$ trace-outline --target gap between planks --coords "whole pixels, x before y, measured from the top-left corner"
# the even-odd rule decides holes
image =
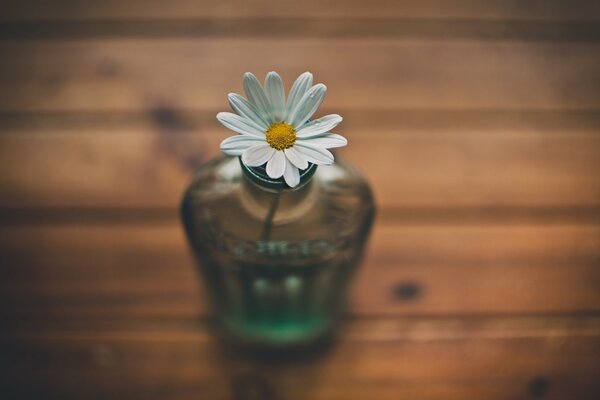
[[[592,206],[521,207],[517,206],[465,207],[432,207],[417,206],[413,207],[384,207],[377,210],[377,224],[388,226],[393,225],[454,225],[458,226],[471,225],[520,225],[545,224],[558,225],[566,224],[587,225],[595,225],[600,223],[600,207]],[[169,226],[180,224],[179,209],[172,207],[66,207],[0,207],[0,227],[21,226]]]
[[[410,108],[324,108],[318,113],[324,115],[336,113],[344,116],[344,125],[352,126],[357,132],[364,134],[370,129],[396,130],[400,131],[417,129],[426,132],[444,131],[451,135],[458,130],[464,131],[479,130],[499,131],[522,130],[542,130],[549,133],[568,131],[600,131],[600,109],[589,109],[573,110],[563,109],[547,110],[525,109],[516,110],[484,108],[480,109]],[[21,132],[45,134],[59,129],[70,131],[75,130],[83,135],[97,132],[99,130],[107,132],[120,132],[124,129],[148,129],[148,135],[153,132],[152,127],[171,131],[194,132],[206,127],[218,127],[215,116],[224,109],[193,109],[161,105],[144,110],[96,111],[0,111],[0,133]]]
[[[525,3],[518,0],[455,0],[451,2],[444,0],[372,0],[367,3],[361,0],[305,0],[300,3],[294,0],[282,0],[275,2],[268,0],[233,0],[225,3],[220,0],[171,0],[167,8],[161,1],[132,0],[125,2],[118,0],[90,1],[83,3],[78,0],[57,0],[50,3],[38,0],[9,0],[4,2],[3,14],[4,20],[112,20],[134,19],[141,20],[161,18],[171,20],[195,18],[244,18],[261,17],[278,18],[301,17],[305,18],[316,17],[430,18],[449,19],[463,18],[487,20],[509,19],[580,20],[600,20],[600,5],[595,0],[580,0],[568,3],[562,0],[529,0]]]
[[[538,315],[522,316],[469,316],[421,317],[356,317],[347,319],[343,326],[342,335],[345,340],[386,342],[391,341],[453,341],[469,339],[496,340],[523,338],[540,338],[557,339],[571,337],[600,337],[600,313],[585,316],[568,314],[559,316]],[[37,321],[28,328],[26,323],[13,330],[6,330],[0,333],[0,340],[9,338],[30,339],[41,338],[50,339],[55,338],[81,340],[99,340],[108,338],[129,341],[210,341],[213,334],[211,320],[205,318],[162,321],[153,320],[140,320],[136,322],[117,320],[61,321],[58,325],[55,320],[49,324]]]
[[[372,18],[292,18],[288,17],[274,18],[252,17],[254,18],[207,18],[168,20],[161,19],[131,20],[98,20],[78,21],[74,20],[50,21],[4,21],[0,23],[0,40],[50,40],[116,38],[191,38],[195,37],[292,38],[296,37],[307,38],[392,38],[503,40],[538,41],[597,42],[600,38],[600,27],[596,21],[552,21],[540,19],[518,20],[439,19],[433,18],[390,18],[386,17]]]

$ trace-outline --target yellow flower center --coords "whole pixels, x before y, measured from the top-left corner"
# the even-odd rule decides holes
[[[266,140],[269,145],[274,149],[279,150],[283,150],[289,148],[293,146],[296,140],[296,133],[294,129],[291,125],[284,122],[278,122],[280,123],[275,123],[270,126],[266,133]]]

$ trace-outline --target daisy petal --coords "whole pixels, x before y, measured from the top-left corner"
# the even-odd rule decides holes
[[[280,122],[284,120],[285,116],[285,94],[283,84],[280,76],[275,72],[269,72],[266,77],[265,82],[265,93],[271,105],[271,113],[276,122]]]
[[[256,127],[254,123],[250,121],[246,118],[232,113],[226,112],[221,112],[217,114],[217,118],[219,122],[229,129],[242,134],[245,134],[263,138],[265,137],[265,133],[261,131]]]
[[[257,167],[262,165],[269,161],[273,157],[275,150],[265,143],[261,143],[248,148],[243,152],[242,157],[242,162],[246,165],[252,167]]]
[[[271,159],[267,162],[266,171],[268,176],[274,179],[280,178],[283,174],[286,166],[286,158],[284,152],[280,151],[275,151]]]
[[[306,169],[308,166],[308,162],[300,152],[293,147],[284,150],[284,152],[288,160],[289,161],[295,166],[300,169]]]
[[[332,153],[326,149],[319,147],[313,147],[306,144],[300,143],[297,142],[294,146],[299,152],[301,152],[305,159],[310,162],[319,165],[329,165],[334,163],[334,157]]]
[[[300,181],[299,171],[298,168],[293,165],[288,161],[287,160],[283,176],[286,183],[286,184],[292,188],[298,185]]]
[[[317,84],[307,91],[294,109],[288,117],[288,122],[296,129],[305,123],[316,111],[322,102],[324,98],[327,89],[325,85],[321,84]]]
[[[347,140],[343,136],[334,133],[330,133],[319,137],[307,139],[299,139],[298,143],[307,145],[313,147],[329,148],[342,147],[347,145]]]
[[[236,136],[232,136],[227,138],[221,142],[220,147],[221,151],[228,155],[237,156],[241,155],[244,151],[250,147],[264,142],[260,139],[256,137],[248,135],[238,135]]]
[[[309,138],[321,135],[329,131],[337,126],[343,119],[342,117],[336,114],[330,114],[307,123],[299,127],[297,134],[297,138]]]
[[[269,123],[273,122],[270,111],[270,104],[257,78],[251,73],[248,72],[244,74],[243,84],[246,95],[249,101],[254,107],[262,118]]]
[[[305,72],[298,77],[294,83],[289,93],[286,106],[287,116],[296,107],[298,103],[306,92],[312,85],[313,79],[313,75],[309,72]]]
[[[228,100],[231,107],[235,113],[241,116],[254,123],[258,129],[264,131],[268,128],[268,124],[260,115],[254,106],[243,97],[238,94],[234,93],[230,93],[228,96]]]

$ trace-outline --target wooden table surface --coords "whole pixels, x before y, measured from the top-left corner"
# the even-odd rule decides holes
[[[0,37],[0,399],[368,399],[600,399],[600,4],[596,1],[373,0],[289,1],[246,0],[102,1],[2,1]],[[262,76],[270,70],[280,71],[286,83],[307,69],[330,88],[321,113],[339,113],[346,119],[338,131],[349,138],[350,145],[339,152],[365,172],[373,187],[379,211],[368,253],[351,292],[346,328],[332,347],[302,359],[282,361],[251,359],[224,345],[213,337],[204,291],[178,219],[178,202],[194,170],[218,153],[218,144],[229,133],[215,121],[216,112],[227,110],[226,93],[241,92],[241,75],[248,70]]]

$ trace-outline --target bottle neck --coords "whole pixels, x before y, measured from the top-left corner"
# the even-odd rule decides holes
[[[287,219],[299,216],[305,212],[314,202],[318,194],[318,186],[314,181],[313,177],[309,178],[301,187],[278,189],[265,187],[254,181],[242,172],[242,182],[241,201],[243,206],[260,220],[272,217],[275,223],[283,218]]]

